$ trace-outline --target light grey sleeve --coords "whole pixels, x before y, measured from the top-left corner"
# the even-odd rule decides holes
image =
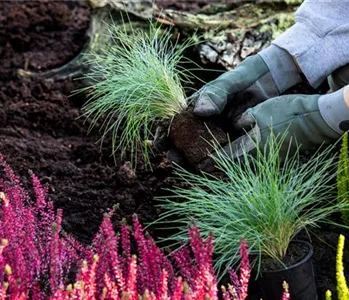
[[[283,49],[296,58],[298,64],[311,85],[315,87],[319,86],[323,80],[335,70],[340,67],[349,63],[349,0],[306,0],[297,11],[295,15],[296,23],[272,43]],[[265,61],[268,67],[272,62]]]

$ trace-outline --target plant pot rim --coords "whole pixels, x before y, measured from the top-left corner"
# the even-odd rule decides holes
[[[297,243],[303,244],[307,246],[308,248],[308,252],[303,259],[302,259],[298,262],[294,264],[289,267],[284,268],[275,270],[267,271],[265,271],[261,272],[265,274],[268,273],[276,273],[285,271],[289,271],[296,268],[304,263],[310,259],[313,254],[313,248],[312,244],[307,241],[301,240],[294,240],[290,242],[290,244]]]

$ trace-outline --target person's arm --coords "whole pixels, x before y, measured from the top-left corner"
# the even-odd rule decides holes
[[[313,87],[318,87],[327,76],[340,67],[349,63],[349,1],[343,0],[329,0],[325,1],[317,0],[306,0],[297,11],[295,15],[296,23],[279,37],[273,41],[270,49],[282,49],[287,51],[296,61],[302,72]],[[276,66],[277,62],[275,58],[275,50],[261,52],[261,56],[271,71],[272,76],[277,86],[282,86],[284,83],[283,75]]]

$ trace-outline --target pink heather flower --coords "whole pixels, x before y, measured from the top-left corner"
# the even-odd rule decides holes
[[[0,300],[5,300],[6,298],[7,293],[4,287],[0,286]]]
[[[284,280],[283,285],[283,289],[282,300],[289,300],[291,299],[289,291],[289,286]]]
[[[172,300],[181,299],[183,291],[183,284],[182,279],[183,278],[179,277],[176,279],[175,286],[172,296],[169,298]]]
[[[240,255],[241,259],[240,268],[240,299],[242,300],[248,297],[248,284],[250,277],[250,271],[251,273],[250,267],[248,253],[248,247],[246,241],[242,240],[240,243]]]
[[[137,289],[136,285],[137,279],[137,258],[134,254],[132,257],[131,263],[129,267],[129,272],[127,284],[126,291],[130,298],[130,299],[134,299],[136,300],[138,297]]]
[[[168,298],[168,274],[166,270],[164,268],[161,275],[161,277],[160,281],[161,281],[160,291],[161,299],[163,300],[167,300]]]
[[[242,300],[246,299],[248,295],[248,285],[250,277],[250,267],[248,253],[248,248],[247,243],[243,240],[241,240],[240,245],[240,255],[241,259],[240,266],[240,274],[239,278],[234,270],[229,270],[229,274],[231,282],[231,285],[228,286],[228,290],[233,299]]]
[[[83,263],[79,277],[79,279],[77,285],[81,290],[77,290],[77,295],[82,295],[79,297],[81,297],[86,300],[92,300],[96,299],[97,294],[96,287],[96,268],[98,260],[98,255],[94,255],[92,264],[89,268],[88,262],[85,260]]]
[[[51,297],[51,300],[69,300],[69,296],[67,294],[64,290],[57,290],[53,297]]]
[[[194,270],[192,267],[192,261],[190,255],[190,248],[188,247],[184,247],[180,249],[179,249],[172,253],[172,257],[173,257],[175,261],[177,266],[180,270],[181,276],[183,277],[184,281],[191,283],[194,279],[195,278],[194,274],[192,274]]]
[[[128,267],[131,262],[131,251],[130,236],[130,232],[125,219],[123,222],[121,229],[121,240],[122,254],[121,263],[123,272],[124,270],[123,276],[126,277],[128,273]]]
[[[229,271],[229,275],[231,283],[232,284],[228,286],[230,292],[234,300],[234,296],[237,299],[241,298],[240,297],[241,284],[238,276],[234,270],[232,269],[230,270]]]
[[[50,255],[51,259],[50,272],[50,280],[49,278],[51,290],[54,291],[56,290],[63,284],[62,279],[63,276],[62,271],[60,252],[59,234],[61,230],[62,214],[62,210],[59,210],[57,214],[56,222],[51,225],[52,227],[53,235],[51,240]]]
[[[109,274],[105,274],[104,279],[104,287],[102,291],[102,298],[105,299],[116,300],[120,299],[118,289],[115,283],[116,282],[111,281],[111,280],[108,275]]]
[[[171,278],[169,281],[169,286],[172,287],[173,285],[174,275],[173,277],[174,272],[172,266],[168,261],[168,260],[155,243],[155,241],[149,236],[145,237],[142,228],[136,215],[135,214],[134,218],[133,230],[134,228],[134,237],[136,241],[137,245],[137,251],[139,255],[139,260],[140,262],[138,266],[139,281],[138,282],[138,293],[143,294],[146,288],[147,289],[154,292],[158,296],[161,286],[160,277],[161,279],[162,270],[165,268]]]
[[[61,211],[57,215],[58,227],[55,233],[52,227],[56,219],[56,215],[52,203],[46,201],[46,192],[35,175],[31,175],[35,197],[35,201],[31,201],[30,197],[11,168],[4,160],[2,155],[0,155],[0,168],[4,171],[4,175],[0,177],[0,197],[1,201],[0,238],[8,240],[8,246],[2,249],[2,255],[0,261],[0,268],[4,270],[5,264],[11,266],[11,274],[12,282],[8,282],[8,290],[7,292],[11,294],[10,299],[22,298],[31,291],[32,296],[39,300],[47,298],[46,294],[40,290],[39,281],[44,286],[50,285],[53,293],[60,285],[65,283],[63,280],[70,271],[71,262],[77,263],[80,259],[71,245],[72,237],[69,242],[65,238],[60,235]]]
[[[110,218],[112,212],[104,217],[99,231],[97,234],[101,238],[99,240],[95,239],[92,248],[96,250],[100,258],[101,263],[98,267],[98,275],[102,280],[105,273],[107,273],[110,277],[115,279],[118,289],[122,291],[126,289],[126,280],[122,271],[118,251],[119,240],[115,234]]]
[[[205,246],[197,227],[195,225],[191,225],[189,229],[189,240],[192,251],[193,252],[196,263],[200,266],[205,265],[207,261],[207,258]]]

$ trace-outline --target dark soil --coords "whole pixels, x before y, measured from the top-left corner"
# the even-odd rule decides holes
[[[73,58],[80,50],[86,39],[84,33],[88,27],[89,11],[86,5],[78,1],[1,1],[0,17],[0,151],[23,179],[24,184],[28,186],[28,170],[34,171],[44,184],[49,184],[49,196],[57,208],[64,208],[64,229],[74,234],[83,242],[89,242],[99,226],[104,212],[109,208],[118,203],[120,207],[117,214],[116,223],[124,217],[129,218],[136,212],[143,223],[154,220],[158,214],[153,197],[166,194],[163,189],[173,185],[172,166],[163,153],[158,153],[152,160],[153,171],[146,170],[141,164],[135,173],[131,171],[126,159],[121,159],[117,153],[115,161],[110,156],[110,140],[106,139],[101,147],[97,142],[100,136],[98,129],[87,135],[88,122],[83,125],[80,109],[85,100],[84,95],[69,97],[72,91],[82,86],[82,82],[67,80],[45,80],[20,78],[16,76],[17,68],[25,68],[33,70],[43,70],[59,66]],[[314,245],[314,255],[313,259],[320,299],[324,299],[325,290],[330,289],[335,293],[335,257],[338,234],[345,231],[328,226],[317,230],[311,239]],[[344,265],[349,265],[349,246],[347,242],[344,258]]]
[[[280,270],[286,267],[287,268],[296,264],[306,257],[306,256],[309,252],[309,248],[305,244],[295,243],[290,243],[285,256],[280,260],[282,261],[278,261],[268,258],[263,258],[262,263],[261,270],[262,272],[269,271],[273,271]]]
[[[324,299],[325,292],[329,289],[333,295],[333,299],[337,299],[336,292],[335,268],[338,239],[339,235],[342,234],[346,237],[344,252],[343,263],[345,270],[345,278],[349,278],[349,249],[348,230],[337,228],[329,225],[312,231],[311,238],[311,242],[314,248],[314,253],[312,258],[316,280],[316,284],[317,286],[319,299]]]
[[[157,215],[153,200],[154,196],[163,193],[162,189],[173,183],[170,178],[172,167],[163,154],[158,154],[152,161],[153,172],[147,171],[141,165],[136,176],[130,169],[126,160],[122,160],[116,155],[116,165],[110,154],[110,140],[106,140],[102,148],[98,142],[100,135],[98,128],[88,136],[87,131],[88,124],[83,124],[84,119],[78,119],[81,114],[80,109],[85,100],[84,95],[69,97],[72,91],[82,87],[82,82],[68,80],[62,81],[19,78],[15,76],[17,68],[23,68],[26,60],[30,58],[28,66],[33,69],[46,69],[62,65],[78,53],[86,40],[85,33],[89,20],[89,11],[83,3],[76,1],[31,1],[27,2],[2,2],[0,31],[6,34],[6,40],[2,39],[0,69],[2,80],[0,84],[0,151],[17,172],[22,176],[24,181],[28,178],[28,170],[34,171],[42,181],[50,185],[49,196],[54,202],[56,206],[64,209],[64,229],[73,232],[82,242],[89,242],[100,224],[104,212],[116,204],[120,205],[116,219],[129,218],[136,212],[143,223],[154,220]],[[16,48],[14,40],[18,43],[23,40],[24,45]],[[24,16],[22,21],[16,20],[17,16]]]
[[[0,20],[0,59],[1,71],[0,79],[5,78],[14,77],[18,68],[32,70],[44,70],[59,66],[73,58],[82,47],[86,40],[85,32],[89,24],[89,11],[84,3],[77,1],[53,1],[46,0],[38,2],[39,1],[1,1]]]

